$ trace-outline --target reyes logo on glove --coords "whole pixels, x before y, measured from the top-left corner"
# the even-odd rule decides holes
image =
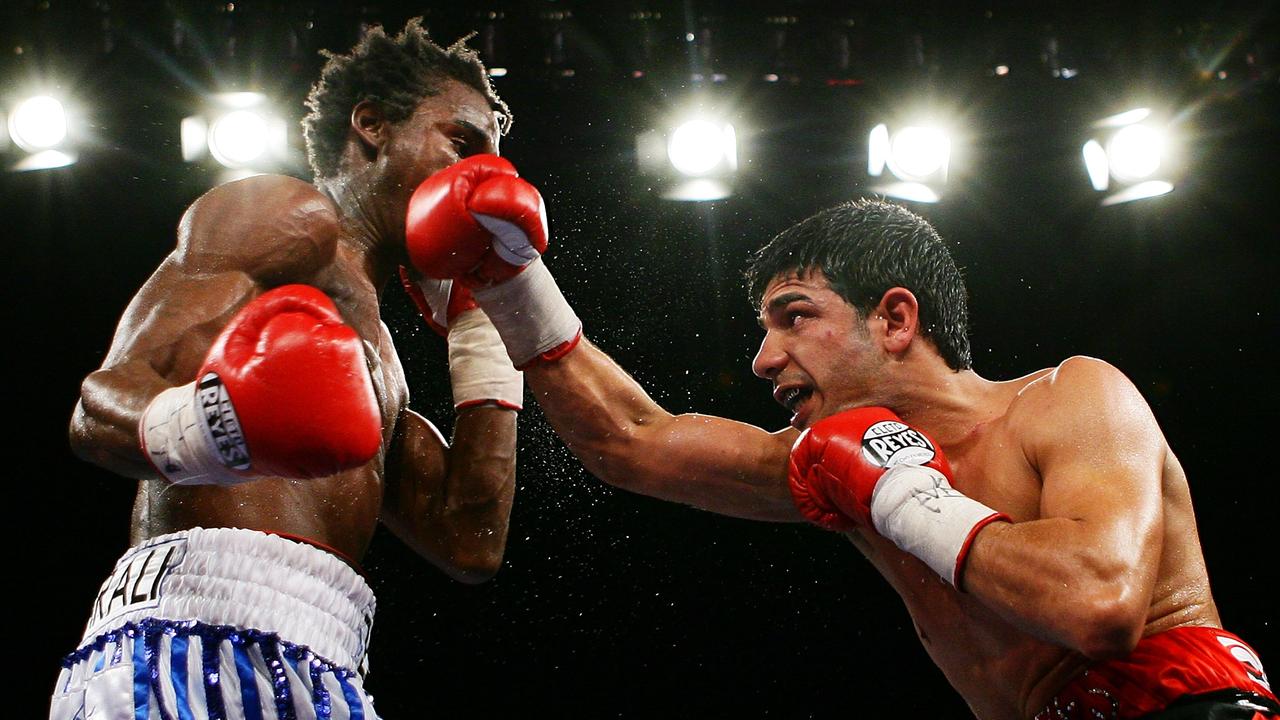
[[[889,468],[902,463],[923,464],[935,459],[936,451],[932,443],[920,432],[899,421],[879,421],[867,428],[862,439],[862,446],[864,454],[870,462],[879,467]]]
[[[217,374],[210,372],[203,376],[199,382],[197,390],[201,413],[205,421],[205,426],[225,466],[236,470],[246,470],[250,464],[249,454],[242,430],[226,388]]]

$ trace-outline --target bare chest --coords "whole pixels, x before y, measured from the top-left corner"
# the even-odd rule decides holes
[[[912,617],[917,638],[948,679],[982,718],[1015,718],[1021,716],[1027,697],[1040,679],[1061,671],[1069,653],[1021,632],[968,595],[956,591],[925,564],[881,537],[872,534],[854,537],[854,542],[899,594]],[[953,485],[963,493],[1020,521],[1039,516],[1040,480],[1011,431],[997,422],[976,429],[959,443],[944,448],[953,469]]]

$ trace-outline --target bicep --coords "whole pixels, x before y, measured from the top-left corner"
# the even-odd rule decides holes
[[[1135,387],[1115,369],[1095,361],[1070,361],[1078,365],[1058,370],[1052,412],[1045,412],[1032,437],[1033,445],[1029,454],[1042,479],[1041,518],[1066,518],[1084,523],[1104,551],[1101,557],[1112,557],[1128,565],[1154,558],[1162,524],[1161,481],[1165,443],[1151,411]]]

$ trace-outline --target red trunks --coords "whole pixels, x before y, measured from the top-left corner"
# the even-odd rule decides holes
[[[1257,654],[1238,637],[1221,629],[1204,627],[1182,627],[1144,638],[1129,655],[1092,666],[1071,680],[1043,710],[1035,716],[1035,720],[1066,720],[1103,718],[1124,720],[1139,717],[1165,708],[1180,698],[1233,688],[1276,702]]]

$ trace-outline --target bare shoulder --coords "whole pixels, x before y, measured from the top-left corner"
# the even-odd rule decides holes
[[[1118,368],[1101,359],[1085,356],[1071,356],[1055,367],[1034,374],[1019,394],[1019,400],[1029,404],[1044,402],[1055,403],[1079,399],[1123,396],[1138,392],[1132,382]]]
[[[1150,408],[1134,383],[1119,369],[1104,360],[1085,356],[1072,356],[1055,367],[1033,374],[1009,407],[1009,419],[1029,439],[1057,433],[1067,429],[1078,431],[1086,425],[1101,429],[1151,420]]]
[[[242,271],[262,281],[284,282],[306,278],[331,261],[335,252],[340,228],[337,210],[332,201],[312,185],[292,177],[273,175],[260,175],[220,185],[201,196],[186,211],[179,225],[176,260],[197,272]]]

